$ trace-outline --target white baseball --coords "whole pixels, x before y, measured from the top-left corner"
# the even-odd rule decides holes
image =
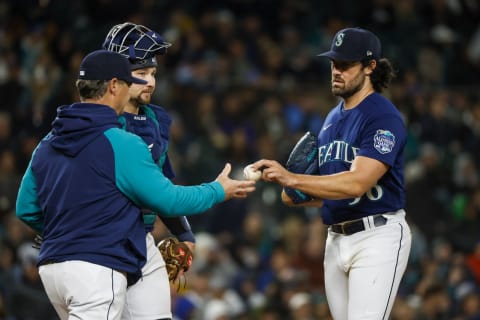
[[[255,170],[253,169],[251,164],[245,167],[244,170],[243,169],[245,179],[249,180],[253,180],[256,181],[260,179],[262,174],[263,173],[259,170]]]

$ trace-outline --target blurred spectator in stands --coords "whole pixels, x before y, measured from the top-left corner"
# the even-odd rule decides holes
[[[480,296],[479,292],[472,292],[465,295],[460,303],[459,310],[456,317],[452,320],[480,320]]]
[[[200,319],[204,309],[206,301],[210,297],[209,287],[209,283],[211,275],[207,269],[190,271],[185,275],[188,282],[186,288],[180,292],[176,291],[175,288],[172,288],[172,312],[175,320],[195,320]]]
[[[409,213],[408,219],[414,223],[420,228],[430,242],[436,235],[444,233],[448,223],[448,200],[447,196],[448,184],[446,180],[448,175],[445,169],[442,165],[442,151],[439,147],[429,143],[425,143],[420,148],[420,154],[418,159],[406,165],[405,171],[406,187],[406,206]]]
[[[452,143],[459,137],[451,120],[451,111],[448,98],[449,98],[448,92],[444,91],[436,91],[430,98],[428,108],[428,112],[423,115],[419,120],[420,128],[420,139],[425,142],[430,142],[439,147],[450,148]]]
[[[264,217],[260,212],[254,211],[249,211],[243,223],[242,230],[229,245],[232,256],[243,271],[248,274],[254,274],[259,271],[264,266],[271,254],[274,240],[274,236],[269,228],[267,221],[267,217]]]
[[[0,320],[7,320],[12,319],[8,316],[7,311],[5,304],[5,300],[2,292],[0,292]]]
[[[11,320],[7,315],[11,315],[11,307],[5,300],[5,296],[9,293],[10,289],[9,287],[11,278],[13,273],[17,271],[15,263],[15,251],[2,240],[0,242],[0,320]]]
[[[469,59],[472,63],[477,69],[480,69],[480,25],[478,25],[475,30],[475,31],[472,36],[469,40],[466,53]]]
[[[258,289],[256,278],[253,274],[248,274],[238,275],[240,276],[236,279],[234,288],[241,298],[245,306],[246,310],[245,314],[253,315],[258,313],[265,309],[266,304],[267,300],[264,292]]]
[[[15,215],[14,212],[10,212],[2,221],[4,226],[3,231],[3,238],[4,244],[8,246],[16,252],[19,246],[23,244],[23,242],[34,239],[35,233],[18,219]]]
[[[14,140],[12,139],[13,137],[12,118],[10,113],[4,111],[0,111],[0,151],[13,151],[16,146]]]
[[[478,286],[480,287],[480,242],[479,240],[474,246],[472,251],[466,257],[466,264],[470,271],[473,275]]]
[[[452,304],[452,308],[454,312],[461,303],[465,296],[475,291],[476,284],[471,272],[468,268],[465,263],[465,256],[461,253],[455,253],[452,258],[450,264],[448,272],[447,281],[447,286]]]
[[[2,221],[5,216],[15,208],[16,197],[17,195],[17,191],[20,185],[21,177],[16,169],[16,160],[13,151],[6,149],[8,150],[0,150],[0,221]]]
[[[294,136],[303,135],[306,131],[310,131],[315,134],[319,132],[323,123],[324,119],[317,109],[317,102],[312,92],[306,92],[304,90],[300,91],[292,92],[287,96],[289,100],[284,108],[284,117],[288,130],[287,134]]]
[[[207,270],[211,273],[225,278],[228,283],[231,283],[238,273],[238,267],[232,258],[230,254],[216,237],[206,232],[200,232],[195,235],[196,239],[195,256],[195,262],[192,266],[192,272]]]
[[[15,320],[24,320],[43,319],[48,320],[59,319],[45,292],[38,273],[37,262],[39,251],[31,246],[34,244],[30,242],[25,242],[19,247],[17,252],[20,264],[20,268],[18,274],[11,274],[12,277],[8,280],[8,291],[6,298],[8,305]]]
[[[455,189],[460,192],[468,192],[473,190],[476,186],[480,185],[480,172],[475,162],[473,157],[467,153],[460,153],[453,159],[454,163],[453,164],[452,179]]]
[[[474,103],[473,101],[469,112],[465,116],[465,122],[469,129],[469,131],[466,136],[466,139],[464,139],[464,143],[466,151],[470,153],[473,158],[474,158],[476,163],[480,163],[480,152],[477,151],[480,150],[480,98],[476,98],[478,99]]]
[[[451,316],[450,312],[451,302],[446,289],[441,283],[432,283],[425,291],[421,297],[421,302],[419,308],[415,317],[415,320],[450,320]]]
[[[292,320],[313,320],[317,318],[314,313],[314,306],[311,295],[306,292],[299,292],[292,295],[288,302],[291,317],[289,318]]]
[[[212,273],[210,278],[209,287],[210,295],[205,302],[204,319],[219,319],[216,317],[224,316],[228,319],[234,319],[246,314],[247,310],[245,305],[239,294],[231,288],[232,283],[228,278],[221,274]]]
[[[465,199],[465,204],[461,206],[464,210],[458,215],[456,220],[453,225],[449,228],[449,237],[453,244],[460,250],[464,252],[472,252],[476,243],[480,242],[480,186],[477,186],[475,189],[467,193]]]
[[[401,296],[397,296],[397,298],[393,307],[391,315],[391,319],[394,320],[416,320],[415,317],[416,310],[411,306],[405,298]]]
[[[326,232],[326,228],[320,217],[316,217],[307,222],[307,228],[306,237],[302,239],[303,243],[292,257],[294,266],[298,269],[306,272],[308,278],[307,282],[309,292],[313,292],[323,294],[324,292],[324,276],[323,259],[325,246]]]
[[[21,73],[21,69],[19,65],[18,58],[11,52],[10,54],[0,55],[0,63],[5,74],[4,75],[5,79],[0,82],[0,110],[3,119],[5,111],[9,114],[9,121],[8,125],[2,122],[1,127],[5,126],[2,130],[2,134],[0,134],[0,149],[8,145],[15,151],[14,140],[11,138],[16,138],[15,135],[22,132],[29,124],[29,122],[25,121],[28,115],[27,101],[27,89],[20,79]],[[4,145],[4,135],[8,131],[8,137],[11,139],[7,145]]]

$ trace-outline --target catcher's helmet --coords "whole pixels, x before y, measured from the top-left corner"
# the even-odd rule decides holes
[[[171,46],[171,43],[165,42],[160,34],[142,25],[139,25],[129,22],[113,26],[108,33],[102,46],[106,50],[117,52],[128,58],[131,63],[132,70],[149,67],[157,66],[155,55],[159,54],[165,54],[167,48]]]

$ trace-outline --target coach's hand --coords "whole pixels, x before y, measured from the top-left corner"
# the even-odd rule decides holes
[[[249,180],[235,180],[228,177],[231,171],[231,164],[227,163],[222,171],[216,180],[221,184],[224,190],[225,194],[225,201],[234,198],[246,198],[249,193],[255,191],[255,181]]]

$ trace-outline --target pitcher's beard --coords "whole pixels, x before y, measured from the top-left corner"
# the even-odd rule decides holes
[[[358,84],[354,87],[348,87],[340,88],[332,87],[332,94],[336,96],[338,96],[344,99],[350,98],[352,96],[356,93],[359,92],[363,85],[364,84]]]
[[[361,90],[362,87],[364,86],[366,77],[362,74],[359,74],[358,76],[353,79],[352,80],[349,84],[344,86],[343,88],[335,87],[334,87],[332,83],[332,88],[331,90],[333,95],[338,96],[344,99],[348,99]]]
[[[142,95],[138,95],[140,96],[130,98],[130,100],[131,104],[132,104],[138,107],[138,106],[143,105],[149,104],[151,100],[150,95],[148,95],[148,98],[142,98]]]

